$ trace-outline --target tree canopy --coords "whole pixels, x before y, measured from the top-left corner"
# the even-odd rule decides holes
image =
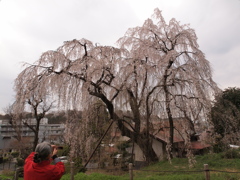
[[[49,96],[58,99],[59,105],[69,109],[79,109],[87,111],[89,102],[95,101],[96,98],[101,100],[105,105],[108,111],[110,119],[113,119],[117,124],[123,135],[130,137],[133,141],[137,143],[142,150],[147,161],[154,161],[158,158],[151,147],[151,140],[150,135],[153,129],[153,124],[167,118],[169,121],[169,144],[172,145],[173,141],[174,118],[184,117],[187,121],[186,127],[192,134],[194,131],[194,123],[204,119],[211,106],[211,99],[218,88],[212,79],[211,68],[203,53],[199,48],[195,31],[187,25],[181,25],[177,20],[173,19],[166,23],[159,9],[155,9],[154,13],[151,19],[147,19],[142,26],[129,29],[124,36],[117,41],[119,47],[96,45],[91,41],[84,39],[67,41],[55,51],[48,51],[43,53],[38,61],[31,65],[28,65],[18,76],[15,82],[16,92],[16,98],[19,104],[20,104],[33,93],[37,93],[39,96],[49,98]]]
[[[235,87],[231,88],[230,87],[226,89],[221,93],[216,96],[214,104],[211,110],[211,119],[210,117],[211,122],[214,127],[214,132],[218,135],[220,135],[219,139],[221,143],[225,144],[235,144],[240,145],[239,143],[240,127],[240,89]]]

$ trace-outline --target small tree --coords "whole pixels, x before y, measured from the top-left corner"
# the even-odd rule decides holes
[[[95,99],[88,107],[88,108],[83,110],[83,112],[72,110],[68,111],[65,132],[65,139],[67,143],[71,148],[70,155],[72,159],[81,158],[82,161],[85,162],[87,161],[100,139],[103,136],[104,132],[107,128],[109,118],[107,112],[106,113],[106,108],[103,103],[100,102]]]
[[[215,134],[217,142],[223,145],[223,148],[229,144],[235,144],[240,145],[239,141],[240,129],[240,89],[235,87],[233,88],[228,88],[226,89],[215,97],[215,99],[210,115],[210,123],[213,125]]]
[[[85,148],[86,150],[86,144],[83,142],[86,141],[88,140],[83,137],[85,137],[83,132],[85,132],[85,124],[83,119],[82,118],[82,113],[81,111],[73,110],[68,110],[66,113],[66,121],[64,138],[66,143],[70,148],[70,154],[69,154],[72,161],[77,162],[76,166],[79,166],[79,162],[80,163],[85,160],[84,158],[86,157],[86,153]]]
[[[27,96],[23,97],[26,98],[25,101],[22,98],[20,102],[16,101],[13,105],[13,110],[14,116],[11,120],[11,125],[12,123],[13,127],[17,126],[14,124],[18,124],[18,131],[19,137],[22,133],[22,131],[20,131],[23,125],[29,128],[34,133],[34,137],[32,149],[34,151],[36,147],[39,142],[39,133],[40,123],[43,119],[48,111],[52,108],[53,104],[54,103],[50,103],[48,106],[44,99],[39,96],[32,94],[30,95],[32,96],[25,97]],[[29,107],[32,113],[29,118],[29,115],[24,111],[28,109]],[[18,88],[22,88],[18,86],[21,84],[15,84],[17,89]],[[20,78],[22,77],[17,77]]]
[[[14,130],[16,135],[14,136],[18,142],[21,142],[22,138],[22,125],[23,125],[21,121],[16,121],[16,114],[14,112],[14,103],[13,105],[9,105],[9,106],[5,108],[5,113],[8,115],[4,117],[6,117],[6,118],[9,122]]]
[[[17,149],[19,153],[19,157],[24,159],[28,156],[31,151],[32,153],[32,147],[31,138],[29,137],[22,137],[21,141],[16,140],[11,142],[10,147],[13,149]]]

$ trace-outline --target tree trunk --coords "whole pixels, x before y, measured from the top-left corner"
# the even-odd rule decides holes
[[[35,134],[33,146],[33,150],[34,152],[38,143],[39,138],[38,137],[38,132],[35,132]]]
[[[118,119],[118,127],[120,130],[123,136],[125,136],[129,137],[129,138],[134,140],[135,143],[139,146],[143,153],[147,163],[153,162],[157,162],[158,160],[158,159],[157,155],[153,149],[152,144],[152,140],[151,136],[149,139],[148,135],[149,136],[146,132],[146,131],[142,133],[138,133],[132,130],[131,130],[125,126],[124,125],[122,121],[123,120]]]
[[[157,154],[155,152],[152,146],[152,138],[149,138],[147,134],[142,134],[137,137],[136,138],[136,144],[138,144],[144,155],[146,159],[146,161],[149,165],[150,162],[157,162],[158,160]]]
[[[174,149],[173,144],[174,146],[174,126],[172,114],[170,104],[170,93],[168,87],[169,86],[167,82],[168,78],[170,73],[169,74],[169,69],[170,69],[173,63],[173,62],[174,61],[170,60],[168,65],[165,71],[163,84],[163,88],[165,93],[165,98],[166,104],[165,102],[167,114],[169,122],[169,137],[170,149],[168,151],[170,152],[168,152],[170,156],[170,158],[172,158]]]
[[[37,145],[38,145],[39,137],[39,130],[40,122],[41,118],[40,120],[37,119],[36,129],[35,130],[34,134],[35,134],[33,146],[33,150],[34,152]]]
[[[114,107],[111,101],[108,100],[105,95],[101,94],[93,93],[91,94],[94,95],[98,97],[105,103],[107,108],[110,115],[110,118],[114,120],[113,121],[117,122],[118,128],[120,129],[122,136],[126,136],[134,140],[136,144],[140,147],[148,163],[158,161],[158,158],[156,154],[153,149],[152,144],[152,140],[149,141],[149,132],[144,132],[140,133],[140,116],[138,110],[137,108],[136,110],[136,102],[134,98],[129,100],[131,100],[131,105],[135,119],[134,118],[135,124],[135,128],[132,129],[131,127],[124,123],[124,121],[118,117],[118,116],[114,111]],[[132,96],[131,92],[130,95]]]

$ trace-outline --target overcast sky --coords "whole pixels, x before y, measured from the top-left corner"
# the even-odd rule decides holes
[[[14,93],[13,88],[14,80],[22,70],[21,62],[33,63],[38,59],[43,52],[56,49],[63,44],[63,41],[85,38],[102,45],[110,45],[115,46],[115,42],[122,37],[128,28],[132,27],[141,26],[146,19],[151,17],[155,8],[159,8],[162,12],[163,16],[167,22],[172,18],[174,18],[184,24],[190,24],[191,28],[195,29],[200,47],[210,62],[213,70],[213,78],[222,90],[228,87],[240,87],[240,0],[0,0],[0,59],[1,63],[0,68],[0,113],[3,113],[4,108],[11,104],[14,100]]]

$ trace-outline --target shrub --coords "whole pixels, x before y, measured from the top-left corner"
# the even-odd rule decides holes
[[[7,162],[9,159],[8,157],[3,157],[3,163]]]
[[[17,166],[23,166],[24,164],[24,160],[21,158],[17,158]]]
[[[227,159],[231,159],[240,158],[240,153],[238,149],[228,149],[227,151],[223,152],[222,157]]]
[[[17,158],[19,156],[19,152],[13,152],[10,154],[14,157],[12,158]]]
[[[3,170],[1,174],[5,176],[14,176],[14,171],[8,170]]]

